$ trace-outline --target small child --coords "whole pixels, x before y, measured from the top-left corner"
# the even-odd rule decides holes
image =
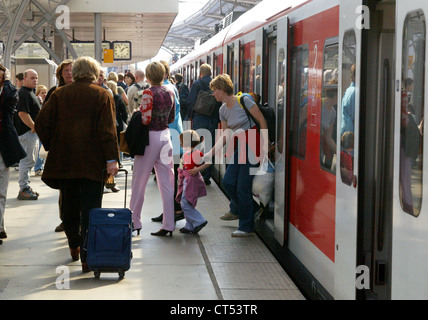
[[[179,175],[178,179],[179,183],[176,199],[177,202],[180,202],[186,221],[185,227],[181,228],[179,232],[197,234],[202,228],[206,226],[208,222],[196,208],[197,199],[206,195],[206,187],[202,176],[199,171],[209,165],[202,165],[203,152],[194,148],[200,143],[200,136],[193,130],[186,130],[179,135],[180,143],[185,151],[182,158],[183,164],[183,168],[178,169]]]

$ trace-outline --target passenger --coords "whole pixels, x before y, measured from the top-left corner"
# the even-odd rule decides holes
[[[118,75],[114,72],[111,72],[108,74],[107,81],[114,81],[117,87],[117,93],[125,104],[125,106],[128,106],[128,100],[127,95],[125,90],[122,86],[118,85],[119,81]],[[108,82],[107,85],[108,87]]]
[[[58,82],[58,86],[54,86],[49,90],[43,104],[47,102],[51,95],[56,89],[73,82],[73,77],[72,72],[73,60],[69,59],[66,59],[59,65],[56,71],[56,77]],[[58,202],[59,208],[59,215],[61,222],[55,229],[55,232],[62,232],[64,231],[62,215],[61,209],[62,205],[61,203],[62,201],[61,191],[60,190]]]
[[[100,69],[100,71],[98,79],[96,83],[96,84],[105,89],[111,94],[114,99],[114,95],[112,91],[105,83],[105,73],[103,69]],[[113,192],[119,192],[120,190],[116,185],[115,180],[114,182],[114,177],[110,175],[107,180],[105,187]],[[116,114],[114,114],[114,119],[116,119]]]
[[[128,101],[128,111],[130,115],[136,110],[140,107],[139,102],[138,91],[141,90],[146,89],[150,86],[149,85],[145,80],[145,74],[143,70],[137,70],[135,73],[135,83],[131,84],[128,89],[127,95]]]
[[[350,186],[353,182],[353,161],[354,139],[354,134],[349,131],[342,134],[341,141],[341,145],[342,149],[341,153],[340,166],[342,181]]]
[[[128,91],[129,89],[129,87],[133,85],[135,82],[136,84],[136,80],[132,72],[129,71],[125,74],[124,79],[125,83],[128,87]]]
[[[193,111],[194,106],[196,102],[198,95],[201,90],[205,91],[209,90],[210,86],[211,79],[211,66],[207,64],[202,64],[200,67],[200,75],[198,80],[194,83],[190,89],[189,95],[187,100],[188,104],[188,115],[189,119],[193,119],[192,126],[192,130],[204,129],[208,130],[211,134],[211,141],[213,145],[216,137],[215,131],[218,127],[220,121],[219,116],[219,110],[220,109],[216,108],[211,116],[203,115]],[[202,174],[206,185],[210,185],[211,183],[210,179],[212,174],[212,166],[209,166]]]
[[[16,130],[13,124],[13,117],[16,107],[18,99],[17,91],[10,81],[10,73],[4,66],[0,64],[0,244],[4,241],[2,239],[8,238],[5,227],[5,212],[8,186],[9,184],[9,167],[26,157],[26,154],[20,143]]]
[[[336,153],[336,141],[334,131],[336,121],[337,93],[337,79],[333,79],[329,81],[329,85],[333,85],[325,90],[326,94],[326,98],[322,102],[321,130],[321,150],[320,154],[321,162],[325,168],[331,169],[333,157]]]
[[[133,212],[133,217],[134,229],[139,234],[141,227],[141,211],[143,206],[146,186],[153,167],[155,168],[159,190],[161,194],[163,207],[163,217],[161,229],[157,232],[151,234],[155,236],[165,236],[169,233],[171,237],[175,227],[174,222],[174,179],[172,149],[171,135],[168,124],[174,122],[175,114],[174,93],[165,86],[162,85],[165,74],[165,67],[159,62],[152,62],[146,68],[147,81],[152,85],[149,89],[144,90],[144,95],[147,95],[148,99],[144,99],[139,109],[145,114],[151,112],[151,120],[149,123],[149,145],[146,146],[144,156],[136,155],[134,159],[134,164],[132,184],[132,193],[130,203],[130,208]]]
[[[120,145],[120,132],[124,130],[124,126],[127,122],[128,115],[126,106],[124,102],[118,92],[119,87],[117,85],[115,81],[111,80],[107,82],[107,85],[114,95],[115,104],[116,112],[116,124],[118,141],[119,147]],[[122,152],[120,152],[120,163],[122,160],[122,156],[123,158]]]
[[[92,208],[101,208],[102,196],[100,189],[102,169],[107,169],[107,174],[115,176],[118,171],[118,161],[119,156],[114,115],[114,99],[108,92],[94,83],[98,78],[100,71],[100,64],[91,57],[80,57],[74,61],[72,72],[74,82],[55,91],[40,112],[35,123],[36,131],[49,154],[45,166],[42,179],[49,187],[61,190],[63,223],[69,246],[72,259],[77,262],[80,253],[82,265],[82,271],[89,272],[86,262],[86,252],[80,249],[83,245],[88,224],[89,212]]]
[[[233,156],[227,167],[223,180],[223,186],[230,199],[230,211],[221,217],[222,220],[234,220],[239,218],[239,226],[237,230],[232,233],[232,237],[244,237],[252,235],[254,230],[254,213],[258,211],[258,205],[253,201],[252,190],[252,184],[253,176],[250,169],[255,166],[254,161],[254,146],[247,143],[244,147],[245,154],[242,154],[241,148],[235,148]],[[216,100],[223,103],[220,109],[220,117],[222,130],[219,138],[212,149],[205,154],[206,164],[211,159],[214,154],[222,150],[224,145],[232,138],[241,140],[243,136],[246,140],[250,129],[257,130],[254,122],[249,118],[244,110],[240,106],[238,102],[237,97],[233,95],[233,84],[228,74],[218,75],[211,83],[210,87]],[[269,144],[267,133],[267,123],[260,110],[253,100],[247,96],[244,96],[244,102],[250,113],[259,124],[264,143]],[[193,168],[197,171],[205,166]],[[265,157],[261,153],[260,158]],[[263,152],[264,148],[259,149]]]
[[[175,76],[176,81],[175,85],[177,89],[179,94],[180,106],[180,112],[182,120],[182,121],[186,121],[188,117],[187,114],[187,101],[189,93],[189,90],[186,84],[183,83],[183,77],[180,73],[176,73]]]
[[[118,80],[117,85],[121,87],[125,90],[125,94],[126,92],[127,94],[128,86],[124,81],[124,77],[125,77],[123,73],[118,73]]]
[[[15,123],[19,137],[20,142],[27,155],[25,158],[20,160],[19,165],[19,186],[20,190],[16,199],[23,200],[37,200],[39,195],[37,192],[33,191],[30,185],[30,170],[35,166],[38,147],[38,137],[34,129],[34,122],[40,110],[41,106],[40,102],[33,90],[36,89],[38,81],[38,74],[35,70],[29,69],[24,72],[24,77],[23,86],[18,90],[19,98],[17,109],[17,116],[15,116]]]
[[[206,226],[208,222],[196,208],[198,198],[205,196],[207,194],[205,185],[202,176],[198,170],[194,171],[194,167],[199,167],[202,163],[203,153],[195,148],[200,142],[200,138],[196,131],[192,130],[187,130],[180,134],[180,143],[185,151],[183,158],[183,169],[179,169],[179,186],[176,198],[176,202],[180,202],[183,210],[186,223],[184,227],[180,229],[180,232],[187,233],[198,234],[201,229]]]
[[[15,86],[18,91],[21,87],[22,87],[24,78],[24,73],[18,73],[15,77]]]
[[[355,105],[355,84],[356,66],[354,63],[351,67],[351,83],[344,95],[342,101],[342,111],[341,132],[341,136],[344,132],[349,131],[354,132]]]
[[[40,150],[42,146],[41,142],[39,140],[39,144],[37,154],[37,159],[34,167],[34,171],[36,176],[41,176],[42,174],[43,169],[44,165],[44,159],[41,159],[39,155],[40,154]],[[36,91],[36,95],[42,106],[43,104],[45,99],[48,91],[45,85],[38,85]]]
[[[179,140],[179,136],[183,131],[182,121],[180,111],[180,104],[178,96],[178,91],[174,85],[169,82],[169,67],[168,63],[164,61],[160,61],[166,70],[163,85],[170,89],[174,93],[175,109],[175,117],[174,122],[169,124],[169,128],[172,135],[171,138],[173,146],[174,170],[174,194],[178,193],[177,192],[178,186],[178,170],[181,156],[183,152]],[[175,213],[174,217],[175,221],[178,221],[184,219],[183,211],[179,202],[174,201],[174,207]],[[163,213],[160,216],[152,218],[152,221],[159,222],[163,220]],[[155,180],[156,182],[156,175]]]

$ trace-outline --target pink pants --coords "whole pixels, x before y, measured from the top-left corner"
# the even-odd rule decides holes
[[[134,161],[132,184],[132,193],[130,203],[130,208],[133,212],[133,217],[134,229],[141,229],[141,212],[143,205],[146,186],[153,167],[155,168],[157,180],[157,184],[159,188],[163,205],[163,216],[162,229],[170,231],[174,231],[175,227],[174,218],[174,174],[172,152],[172,143],[170,137],[170,131],[168,129],[161,131],[149,131],[149,144],[145,150],[144,156],[135,156]]]

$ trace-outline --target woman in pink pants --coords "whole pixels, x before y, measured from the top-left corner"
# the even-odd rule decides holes
[[[158,62],[153,62],[148,65],[146,69],[146,77],[151,87],[143,91],[143,100],[140,108],[143,124],[149,125],[149,144],[145,149],[144,155],[140,156],[136,155],[134,159],[134,165],[132,183],[132,194],[130,204],[130,208],[133,212],[133,217],[134,229],[139,233],[141,229],[141,212],[143,205],[146,186],[153,167],[155,168],[158,186],[160,191],[163,205],[163,215],[162,228],[157,232],[151,234],[155,236],[162,236],[171,235],[175,228],[174,219],[174,177],[171,136],[169,131],[168,124],[174,121],[175,113],[174,93],[164,86],[162,86],[165,70],[162,64]]]

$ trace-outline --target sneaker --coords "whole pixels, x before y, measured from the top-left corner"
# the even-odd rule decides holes
[[[43,172],[44,171],[40,169],[36,171],[35,170],[35,175],[38,176],[42,176]]]
[[[219,218],[222,220],[226,220],[230,221],[231,220],[235,220],[239,219],[239,216],[234,214],[229,211],[229,212],[226,213]]]
[[[28,187],[21,191],[20,191],[17,197],[18,200],[37,200],[38,198],[38,194],[34,193],[33,190],[32,191],[30,187]]]
[[[239,230],[237,230],[233,232],[231,236],[234,237],[248,237],[253,235],[253,232],[247,232]]]

